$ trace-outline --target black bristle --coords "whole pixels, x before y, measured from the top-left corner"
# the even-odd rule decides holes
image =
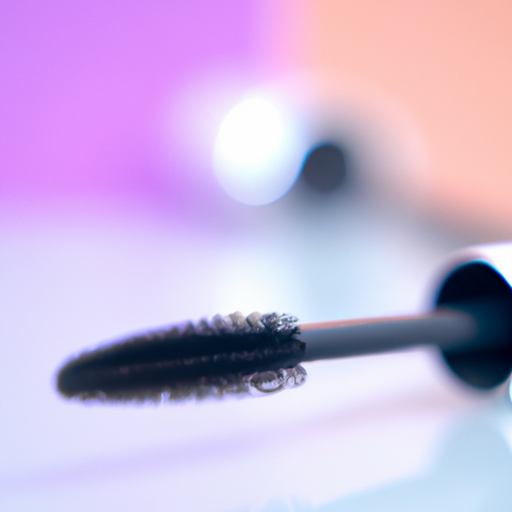
[[[297,319],[288,315],[251,313],[247,318],[238,312],[225,317],[217,316],[210,321],[202,320],[196,325],[189,323],[180,327],[175,326],[128,339],[84,354],[68,362],[59,372],[57,382],[59,391],[65,396],[71,398],[109,400],[178,400],[189,398],[221,397],[227,394],[267,393],[259,384],[269,381],[268,388],[275,391],[283,387],[301,384],[305,379],[305,371],[298,364],[303,358],[305,344],[294,337],[298,332]]]

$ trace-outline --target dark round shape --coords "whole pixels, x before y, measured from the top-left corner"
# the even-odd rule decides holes
[[[310,151],[306,157],[302,166],[301,177],[310,187],[318,191],[325,193],[333,191],[340,187],[346,176],[346,167],[345,158],[341,149],[336,145],[332,143],[324,143],[317,146]]]
[[[484,262],[476,262],[466,264],[454,270],[446,279],[442,285],[436,302],[437,306],[457,306],[466,302],[472,301],[496,303],[505,308],[512,321],[512,290],[506,280],[491,266]],[[508,377],[512,370],[512,338],[507,346],[473,349],[466,352],[442,351],[442,355],[448,365],[455,374],[467,383],[478,388],[489,389],[502,384]]]

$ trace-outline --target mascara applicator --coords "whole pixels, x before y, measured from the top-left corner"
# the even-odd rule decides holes
[[[505,382],[512,369],[512,262],[512,243],[468,248],[454,257],[438,291],[433,312],[414,316],[348,320],[302,324],[292,315],[273,313],[265,314],[253,313],[246,317],[239,312],[224,316],[217,315],[213,319],[173,326],[126,339],[85,353],[67,362],[57,374],[57,388],[63,396],[83,400],[116,401],[169,401],[191,398],[199,399],[236,394],[264,395],[303,384],[307,377],[301,363],[397,350],[418,346],[437,346],[449,368],[466,383],[481,389],[491,389]]]

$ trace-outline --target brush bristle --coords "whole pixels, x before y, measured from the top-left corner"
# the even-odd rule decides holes
[[[58,389],[65,397],[83,400],[114,401],[171,401],[189,399],[221,398],[227,395],[255,395],[266,394],[302,384],[306,378],[306,371],[298,364],[302,359],[306,345],[294,336],[299,333],[297,319],[289,315],[273,313],[265,314],[253,313],[246,317],[237,312],[227,316],[217,315],[209,321],[202,320],[195,324],[191,322],[133,337],[83,354],[67,363],[60,371],[57,378]]]

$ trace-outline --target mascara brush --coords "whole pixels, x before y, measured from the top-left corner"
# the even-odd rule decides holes
[[[508,281],[489,257],[487,261],[473,252],[467,252],[440,286],[433,312],[413,316],[336,321],[302,324],[292,315],[275,313],[243,315],[239,312],[194,323],[190,322],[131,337],[85,353],[67,362],[58,373],[57,386],[62,396],[84,400],[113,401],[172,401],[188,399],[221,398],[227,395],[265,395],[304,384],[307,376],[301,363],[391,351],[420,346],[436,346],[453,372],[469,385],[488,390],[504,382],[512,369],[512,291]],[[506,252],[512,262],[512,245],[479,248],[487,255]]]

